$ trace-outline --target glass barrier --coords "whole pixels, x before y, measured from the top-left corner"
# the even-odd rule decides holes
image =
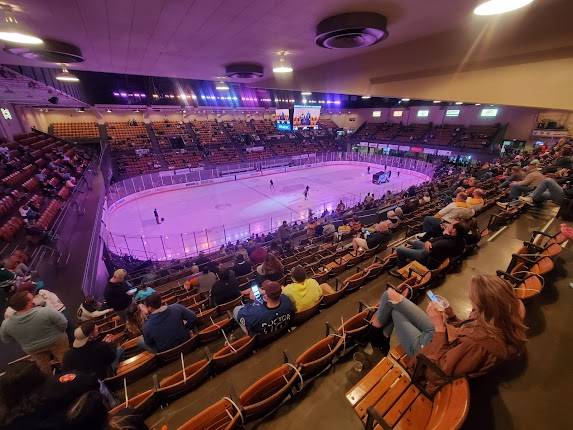
[[[378,154],[364,154],[353,152],[334,152],[299,156],[285,157],[259,161],[228,164],[209,169],[186,169],[158,172],[129,178],[112,184],[106,197],[106,205],[108,209],[125,197],[135,193],[160,187],[181,184],[203,184],[207,181],[223,180],[230,175],[238,179],[271,169],[286,172],[312,166],[319,166],[325,163],[348,162],[361,162],[383,166],[406,169],[432,177],[435,165],[421,160]],[[275,231],[285,220],[290,224],[308,219],[308,211],[297,213],[290,210],[242,225],[224,225],[194,232],[185,232],[160,236],[136,236],[120,234],[108,231],[104,222],[102,222],[102,238],[109,251],[119,255],[129,255],[138,259],[158,261],[182,258],[197,255],[200,251],[209,252],[216,250],[226,243],[245,239],[254,234],[262,235]],[[324,210],[333,211],[341,199],[347,207],[353,207],[364,199],[364,193],[343,194],[334,200],[317,203],[311,209],[314,215],[319,216]]]

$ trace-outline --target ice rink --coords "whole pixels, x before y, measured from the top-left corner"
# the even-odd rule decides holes
[[[364,199],[365,193],[372,192],[377,197],[390,190],[396,192],[427,180],[422,174],[394,168],[389,183],[378,185],[371,183],[372,174],[381,169],[374,164],[369,175],[366,165],[346,165],[317,166],[284,173],[268,174],[250,178],[155,193],[131,199],[111,209],[106,215],[107,230],[112,233],[113,243],[118,251],[140,257],[144,256],[154,259],[171,259],[193,254],[198,250],[218,247],[226,241],[235,241],[254,233],[262,233],[279,224],[284,220],[290,222],[307,218],[309,208],[319,217],[324,209],[333,210],[341,198],[349,206]],[[156,208],[163,221],[157,224],[152,211]],[[308,184],[310,189],[307,201],[304,197],[303,191]],[[270,188],[270,180],[274,181],[274,188]]]

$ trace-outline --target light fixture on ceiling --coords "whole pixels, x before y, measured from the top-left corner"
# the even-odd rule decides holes
[[[112,110],[108,108],[106,111],[107,113],[111,113],[112,111]]]
[[[301,95],[304,96],[308,96],[312,95],[312,92],[308,91],[305,91],[301,92]]]
[[[436,103],[440,103],[443,101],[439,100],[434,100],[433,103],[438,104]]]
[[[20,23],[18,21],[14,13],[14,6],[4,3],[0,5],[0,10],[3,14],[2,24],[0,27],[0,40],[17,44],[28,45],[40,45],[44,43],[42,39],[34,35],[30,32]]]
[[[474,14],[483,16],[496,15],[505,13],[513,11],[526,6],[533,2],[535,0],[488,0],[478,5],[474,10]]]
[[[55,76],[56,80],[62,81],[65,82],[79,82],[79,78],[68,71],[67,68],[63,67],[61,72],[59,73]]]
[[[401,101],[406,102],[410,101],[412,99],[408,98],[401,98]]]
[[[479,106],[482,104],[480,103],[476,103],[475,106]]]
[[[218,82],[216,85],[216,89],[220,91],[228,91],[229,89],[229,87],[226,83],[222,82]]]
[[[371,96],[367,95],[365,95],[361,97],[363,100],[366,100],[371,98]]]
[[[456,104],[454,105],[461,105],[464,103],[460,101],[458,101],[454,103]]]
[[[276,73],[282,74],[283,73],[289,73],[293,72],[293,68],[287,63],[285,58],[287,54],[287,51],[280,51],[279,54],[280,57],[278,66],[273,67],[273,72]]]

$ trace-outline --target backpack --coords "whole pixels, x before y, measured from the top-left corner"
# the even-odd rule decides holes
[[[556,216],[558,218],[562,219],[566,221],[573,221],[573,199],[565,198],[564,198],[560,208]]]

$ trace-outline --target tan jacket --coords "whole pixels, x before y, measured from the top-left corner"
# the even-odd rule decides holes
[[[446,324],[446,332],[435,332],[431,342],[419,351],[433,362],[447,375],[453,378],[465,376],[474,377],[482,375],[501,363],[518,357],[522,351],[508,345],[502,336],[493,336],[489,333],[473,319],[459,321],[454,318],[455,322]],[[434,391],[440,384],[440,378],[432,372],[426,372],[426,386],[428,391]],[[408,369],[413,372],[416,360],[412,360]]]
[[[534,170],[530,172],[529,172],[522,181],[518,182],[517,181],[517,185],[523,185],[528,186],[534,188],[538,186],[546,177],[538,170]]]

